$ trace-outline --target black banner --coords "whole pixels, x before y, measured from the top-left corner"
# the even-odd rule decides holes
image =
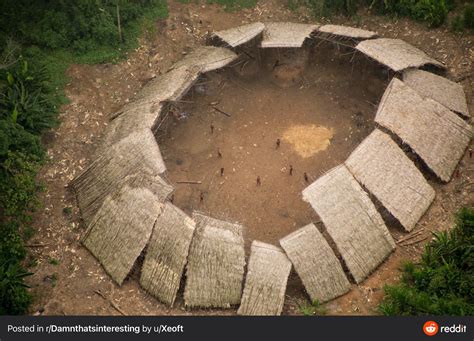
[[[194,316],[180,317],[111,317],[89,316],[34,317],[30,316],[18,317],[0,316],[0,341],[53,340],[98,340],[102,341],[111,340],[257,340],[292,340],[345,340],[381,341],[392,340],[400,341],[423,340],[459,340],[474,341],[474,317],[234,317],[198,317]]]

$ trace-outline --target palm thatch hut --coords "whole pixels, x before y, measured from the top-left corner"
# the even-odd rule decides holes
[[[140,283],[145,290],[162,302],[170,306],[174,303],[187,260],[188,252],[195,228],[195,222],[182,211],[171,203],[167,202],[155,223],[154,229],[149,243],[147,249],[141,273]]]
[[[357,283],[362,281],[395,249],[395,244],[382,219],[371,200],[344,165],[340,165],[330,171],[303,190],[303,198],[310,203],[320,217],[326,227],[329,234],[335,243],[347,266]]]
[[[445,78],[426,71],[415,69],[408,69],[403,74],[403,79],[404,83],[416,91],[424,98],[429,98],[436,101],[455,112],[466,118],[470,118],[470,116],[465,94],[462,85],[449,80]]]
[[[108,148],[107,152],[97,158],[77,177],[73,180],[71,184],[75,191],[83,219],[88,224],[99,209],[107,196],[115,192],[125,185],[147,188],[158,198],[163,201],[174,189],[162,179],[160,175],[166,169],[154,136],[150,130],[142,130],[131,134]]]
[[[323,25],[317,29],[317,35],[321,37],[333,37],[343,39],[349,39],[358,41],[367,39],[371,39],[375,38],[379,35],[375,32],[353,27],[337,25],[327,24],[329,25]]]
[[[133,188],[126,185],[121,190],[107,196],[102,205],[88,226],[83,242],[84,246],[96,257],[113,280],[120,285],[129,273],[150,238],[156,219],[162,208],[161,200],[151,191],[144,188]]]
[[[411,231],[429,207],[435,196],[435,192],[414,164],[388,135],[379,130],[375,129],[352,153],[345,164],[354,177],[383,204],[386,209],[396,218],[407,231]]]
[[[275,246],[257,241],[253,241],[251,247],[251,251],[245,284],[241,304],[238,310],[238,315],[255,315],[259,316],[266,315],[280,315],[283,308],[288,277],[291,270],[291,263],[287,257],[281,249]]]
[[[189,90],[199,77],[200,68],[188,68],[183,67],[173,69],[166,73],[152,80],[140,90],[133,100],[124,106],[120,111],[116,113],[113,119],[108,126],[103,141],[96,155],[105,152],[110,145],[121,140],[134,132],[146,129],[154,131],[159,121],[160,116],[164,106],[164,102],[171,102],[180,100]]]
[[[246,43],[258,36],[262,33],[265,28],[264,24],[260,22],[257,22],[249,24],[235,27],[225,30],[214,32],[213,36],[217,37],[227,45],[233,48]]]
[[[314,224],[308,224],[280,240],[280,244],[289,258],[302,281],[304,286],[312,301],[325,302],[342,295],[349,291],[350,284],[339,261],[330,246]]]
[[[196,230],[190,247],[186,275],[186,282],[184,295],[185,305],[189,307],[214,307],[227,308],[240,303],[245,263],[244,243],[241,225],[212,218],[195,212],[192,217],[196,222]]]
[[[379,38],[361,41],[356,47],[356,49],[373,59],[397,72],[410,68],[417,68],[426,65],[430,65],[441,68],[444,68],[443,64],[428,56],[424,52],[400,39]]]
[[[171,69],[174,69],[183,67],[189,70],[199,69],[201,73],[204,73],[218,69],[226,66],[233,61],[239,57],[234,52],[229,49],[221,47],[203,46],[205,47],[200,47],[194,50],[179,61],[174,64]]]
[[[306,39],[310,37],[313,32],[318,28],[318,25],[283,22],[273,22],[265,24],[265,29],[263,35],[263,39],[261,43],[261,48],[297,48],[301,47]]]
[[[414,90],[399,80],[394,78],[385,91],[376,113],[375,122],[388,129],[400,137],[403,142],[409,145],[412,149],[441,180],[448,182],[470,141],[472,134],[471,126],[444,106],[428,98],[424,99]]]

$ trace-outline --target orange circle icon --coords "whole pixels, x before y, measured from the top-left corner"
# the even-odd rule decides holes
[[[426,335],[431,336],[433,336],[437,334],[439,329],[438,325],[436,322],[432,321],[427,321],[423,326],[423,331]]]

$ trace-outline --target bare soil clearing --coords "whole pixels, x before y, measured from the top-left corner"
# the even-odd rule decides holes
[[[174,116],[166,121],[167,128],[158,133],[158,141],[168,169],[169,180],[174,184],[178,181],[189,180],[200,181],[202,184],[177,184],[173,202],[191,215],[192,210],[203,211],[212,216],[242,223],[246,228],[244,235],[248,248],[253,239],[278,245],[278,240],[302,226],[320,220],[309,205],[301,199],[301,191],[311,182],[330,169],[343,162],[351,152],[373,129],[374,106],[385,87],[385,74],[376,71],[370,72],[370,63],[359,61],[359,67],[353,70],[349,55],[343,56],[328,43],[300,51],[268,49],[258,51],[260,56],[246,64],[241,62],[232,69],[207,75],[173,112]]]
[[[31,313],[52,315],[97,314],[136,314],[171,315],[194,314],[220,315],[235,314],[236,310],[183,310],[180,294],[174,308],[170,309],[149,296],[139,287],[137,273],[132,274],[122,287],[115,285],[92,255],[78,241],[84,233],[74,198],[66,187],[70,180],[91,162],[95,144],[99,141],[110,116],[123,105],[154,75],[166,70],[171,64],[182,57],[182,52],[203,45],[207,32],[224,29],[254,21],[279,21],[312,22],[307,14],[286,10],[286,1],[269,0],[259,3],[255,8],[233,13],[226,12],[219,6],[170,1],[170,15],[168,20],[157,23],[158,35],[150,40],[143,40],[140,48],[130,53],[127,60],[115,65],[72,65],[68,72],[72,80],[66,89],[71,102],[62,109],[61,126],[49,135],[47,146],[51,161],[44,167],[38,179],[46,185],[40,199],[45,204],[34,217],[37,233],[30,242],[31,256],[38,264],[30,269],[36,273],[28,280],[36,297]],[[416,259],[432,232],[448,228],[452,225],[452,214],[462,206],[474,206],[474,197],[472,191],[474,160],[466,152],[453,180],[445,185],[430,181],[437,192],[436,199],[427,213],[418,224],[414,231],[420,231],[422,242],[404,246],[400,245],[384,264],[368,279],[345,295],[326,304],[329,314],[373,314],[383,293],[383,285],[399,281],[398,267],[403,259]],[[346,87],[345,93],[335,91],[344,97],[344,101],[315,95],[322,103],[315,109],[307,100],[293,101],[290,108],[278,108],[279,115],[298,114],[299,124],[321,126],[334,130],[328,148],[305,160],[297,155],[290,143],[282,139],[281,149],[287,152],[267,168],[280,183],[286,182],[282,188],[293,190],[280,194],[289,196],[288,200],[300,202],[298,196],[303,185],[301,174],[313,159],[324,159],[333,148],[340,148],[340,158],[344,160],[343,151],[350,152],[350,142],[338,141],[338,137],[347,137],[343,133],[355,111],[349,101],[362,101],[357,91],[372,93],[373,104],[377,104],[385,86],[362,81],[364,88]],[[332,23],[357,26],[378,32],[381,36],[402,39],[420,48],[435,59],[447,63],[449,78],[462,81],[468,100],[474,98],[474,80],[472,76],[474,59],[474,37],[454,35],[443,28],[432,30],[408,20],[397,20],[360,13],[355,19],[333,18]],[[246,142],[245,151],[259,150],[260,157],[276,152],[273,148],[276,132],[268,131],[264,145],[261,134],[265,129],[259,128],[236,142],[225,144],[226,148]],[[299,305],[309,303],[298,278],[291,274],[283,314],[301,314]],[[256,88],[261,87],[262,99],[277,98],[270,91],[281,94],[283,87],[269,87],[276,83],[271,78],[254,84]],[[256,122],[259,116],[244,110],[242,116],[255,127],[264,127],[266,122]],[[239,122],[209,109],[205,100],[206,114],[228,123]],[[239,109],[247,104],[236,97],[236,105],[229,100],[227,109],[233,116],[241,113],[230,108]],[[247,167],[248,177],[240,180],[254,190],[255,174]],[[339,124],[324,113],[340,111],[346,119]],[[291,178],[279,170],[288,165],[291,156],[295,173]],[[220,161],[216,159],[216,146],[212,143],[213,159],[218,170],[218,162],[229,162],[227,152]],[[196,134],[194,138],[207,142],[209,127],[206,121],[201,136]],[[362,119],[374,111],[376,107],[362,107]],[[236,177],[231,162],[225,169],[226,176]],[[284,90],[297,93],[307,93],[310,89],[300,89],[296,86]],[[278,136],[291,127],[289,123],[271,122],[281,124]],[[272,191],[262,174],[261,191]],[[405,234],[393,227],[391,231],[396,239]],[[204,206],[220,199],[204,197]],[[274,231],[274,236],[265,236],[266,240],[277,239],[280,232]],[[319,91],[334,91],[330,87],[318,86]],[[192,205],[198,204],[199,196],[192,195]],[[320,175],[312,170],[308,174],[315,178]],[[166,162],[171,172],[173,158]],[[287,229],[293,230],[292,222],[288,219]],[[474,112],[472,99],[469,103],[470,113]],[[240,96],[249,96],[245,90],[240,90]],[[73,207],[73,212],[69,215],[65,207]],[[227,138],[222,134],[216,130],[216,137]],[[286,74],[299,74],[294,70],[287,70]],[[53,258],[59,260],[59,266],[49,260]],[[332,73],[319,70],[321,74],[328,76]],[[327,86],[331,79],[322,78]],[[329,62],[333,52],[324,59]],[[229,207],[231,202],[218,204]],[[251,80],[245,80],[245,85],[251,84]],[[178,124],[187,125],[186,119]],[[269,125],[271,116],[267,110]],[[246,129],[235,125],[234,129]],[[269,86],[260,86],[266,81]],[[338,69],[333,67],[334,76]]]

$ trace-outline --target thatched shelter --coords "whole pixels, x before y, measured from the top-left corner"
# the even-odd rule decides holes
[[[75,191],[83,219],[88,224],[104,202],[105,198],[118,190],[125,185],[132,187],[148,188],[153,193],[163,202],[172,191],[172,187],[163,180],[160,175],[166,169],[154,136],[150,130],[142,130],[131,134],[108,148],[107,151],[94,160],[71,184]]]
[[[280,315],[283,308],[288,277],[291,270],[291,263],[287,257],[281,249],[275,246],[257,241],[253,241],[251,251],[243,294],[241,304],[238,310],[238,314],[243,315],[255,315],[259,316],[266,315]]]
[[[329,24],[327,25],[323,25],[317,29],[318,35],[334,37],[338,37],[344,39],[362,40],[375,38],[379,35],[375,32],[366,30],[347,26],[335,25]]]
[[[424,99],[414,90],[399,80],[394,78],[387,88],[380,103],[375,119],[377,123],[398,135],[403,142],[409,145],[412,149],[441,180],[449,181],[457,165],[469,143],[472,135],[471,126],[451,111],[437,102],[428,98]]]
[[[331,237],[334,241],[348,268],[357,283],[362,281],[395,249],[395,244],[382,219],[371,200],[344,165],[339,165],[314,182],[303,191],[303,198],[310,203],[320,217]]]
[[[212,218],[195,212],[193,216],[197,227],[190,248],[186,273],[186,282],[184,296],[186,307],[216,307],[227,308],[240,303],[245,261],[244,244],[241,225]]]
[[[132,188],[126,185],[121,190],[107,196],[99,210],[92,220],[83,239],[83,244],[99,261],[114,281],[121,285],[149,240],[157,217],[160,213],[162,206],[159,198],[149,190],[144,188]]]
[[[133,132],[148,129],[154,131],[161,114],[165,102],[171,102],[180,100],[189,90],[199,77],[200,68],[190,68],[183,67],[173,69],[166,73],[152,80],[139,91],[133,100],[124,106],[120,111],[115,114],[114,118],[108,125],[103,141],[97,154],[99,154],[112,144],[121,140]]]
[[[308,224],[280,240],[280,244],[285,251],[302,281],[304,286],[312,301],[325,302],[348,292],[350,288],[350,284],[339,261],[330,246],[314,224]]]
[[[428,56],[424,52],[400,39],[378,38],[380,39],[371,39],[360,42],[356,47],[356,49],[373,59],[397,72],[410,68],[417,68],[426,65],[432,65],[440,68],[444,68],[443,64]]]
[[[404,83],[416,91],[424,98],[429,98],[438,102],[453,111],[461,115],[466,118],[469,118],[470,116],[465,94],[462,85],[449,80],[445,78],[426,71],[415,69],[408,69],[403,74],[403,79]]]
[[[249,24],[235,27],[225,30],[214,32],[213,36],[217,37],[229,46],[233,48],[246,43],[253,39],[262,33],[265,28],[264,24],[260,22],[257,22]]]
[[[233,61],[238,57],[234,52],[229,49],[220,47],[204,46],[205,47],[200,47],[194,50],[179,61],[174,64],[171,69],[174,69],[184,67],[189,70],[194,70],[195,68],[199,68],[200,72],[204,73],[218,69],[226,66]]]
[[[419,220],[429,207],[435,196],[435,192],[414,164],[388,135],[379,130],[375,129],[352,153],[345,163],[352,174],[362,185],[380,201],[384,206],[401,224],[407,231],[411,231]]]
[[[313,32],[318,28],[318,25],[283,22],[273,22],[265,24],[265,29],[263,35],[263,39],[261,43],[261,48],[297,48],[302,46],[305,40],[310,37]]]
[[[162,302],[170,306],[174,303],[187,260],[188,252],[195,228],[195,222],[177,207],[168,202],[164,206],[163,210],[156,220],[155,226],[149,243],[147,249],[141,273],[140,283],[145,290]]]

